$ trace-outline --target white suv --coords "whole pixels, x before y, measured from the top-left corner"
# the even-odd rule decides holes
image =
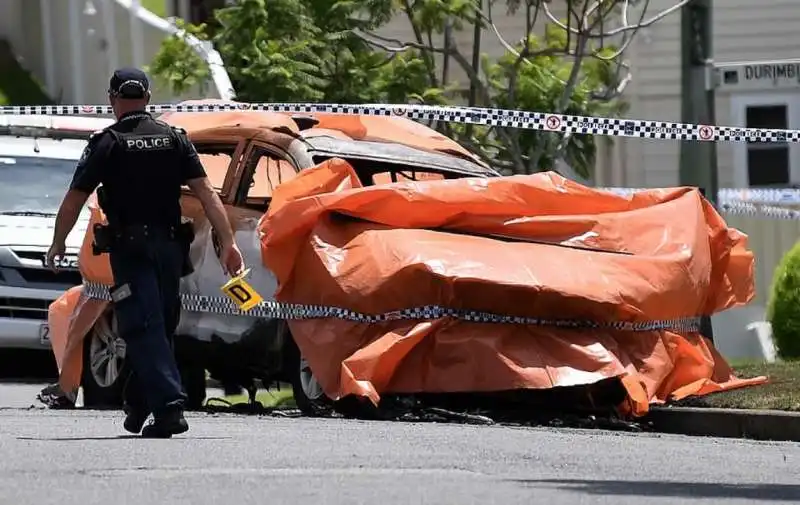
[[[68,288],[82,282],[77,263],[77,256],[88,222],[88,211],[83,212],[75,228],[67,240],[67,254],[58,273],[51,272],[45,265],[45,256],[52,239],[55,217],[62,198],[91,132],[110,124],[109,120],[97,118],[71,118],[67,120],[53,117],[0,116],[0,349],[7,348],[50,350],[47,322],[49,305]]]

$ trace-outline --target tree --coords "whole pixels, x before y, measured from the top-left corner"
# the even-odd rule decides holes
[[[153,74],[170,89],[174,95],[182,95],[194,86],[199,84],[202,90],[206,89],[210,75],[210,71],[206,63],[184,39],[184,34],[195,37],[202,42],[208,40],[206,32],[206,25],[202,24],[198,26],[186,23],[180,19],[175,23],[179,33],[164,40],[158,52],[149,66],[144,70]]]
[[[219,28],[211,37],[224,60],[240,100],[294,102],[469,104],[475,106],[590,116],[618,117],[627,107],[621,96],[631,77],[624,55],[639,29],[652,24],[687,3],[683,0],[656,14],[650,14],[650,0],[430,0],[242,0],[237,4],[214,12]],[[589,177],[595,162],[598,138],[592,135],[562,134],[530,130],[445,123],[432,125],[454,138],[506,173],[531,173],[554,168],[556,160],[563,159],[578,175]],[[525,20],[525,33],[518,41],[507,41],[494,19],[501,8]],[[409,40],[396,40],[382,35],[381,30],[395,16],[403,16],[409,24]],[[481,45],[487,34],[501,44],[506,53],[495,60],[481,54]],[[465,54],[456,42],[455,33],[473,27],[472,55]],[[461,83],[453,77],[458,68],[468,82]],[[172,50],[166,41],[159,58]],[[560,17],[553,14],[554,5],[563,8]]]

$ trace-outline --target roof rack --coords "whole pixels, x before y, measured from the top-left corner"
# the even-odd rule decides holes
[[[35,138],[48,138],[60,140],[68,139],[87,140],[93,132],[100,130],[113,123],[112,119],[93,117],[31,116],[12,115],[0,116],[0,135]]]

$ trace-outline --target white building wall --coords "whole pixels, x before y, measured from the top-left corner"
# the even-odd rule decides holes
[[[713,39],[714,61],[719,62],[771,60],[800,58],[800,32],[796,29],[800,16],[800,4],[795,0],[762,0],[755,2],[744,0],[713,1]],[[680,79],[680,14],[676,12],[641,32],[628,55],[634,71],[635,83],[625,95],[632,105],[627,117],[679,121],[681,109]],[[674,185],[678,184],[679,142],[623,139],[627,151],[615,158],[614,163],[623,163],[627,166],[626,185],[637,186],[651,186]],[[741,111],[741,104],[753,98],[787,95],[792,104],[790,116],[799,117],[794,111],[800,98],[800,86],[788,91],[767,90],[755,92],[717,91],[716,107],[717,125],[745,126],[737,110]],[[747,181],[741,178],[743,167],[738,167],[740,174],[736,175],[735,157],[738,149],[740,158],[744,153],[744,144],[719,143],[717,147],[720,185],[726,187],[746,185]],[[676,0],[650,0],[650,10],[655,11],[674,5]],[[610,181],[608,185],[619,185],[624,181]],[[792,129],[800,127],[795,119]]]
[[[131,0],[1,0],[0,5],[0,36],[9,40],[15,53],[21,58],[23,65],[47,86],[48,93],[60,103],[79,103],[102,104],[108,100],[106,92],[110,75],[114,68],[127,65],[140,66],[149,64],[165,38],[172,33],[167,21],[143,9],[134,12]],[[215,81],[205,93],[198,86],[182,97],[174,97],[169,91],[154,87],[153,102],[170,102],[184,98],[229,97],[232,90],[227,74],[221,65],[213,65]],[[212,50],[201,50],[204,56],[220,64],[219,54]],[[50,30],[42,29],[49,24]]]

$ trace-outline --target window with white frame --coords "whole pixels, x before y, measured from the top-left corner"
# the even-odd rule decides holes
[[[748,185],[752,187],[765,186],[782,186],[787,185],[791,182],[789,145],[785,142],[762,142],[748,141],[747,146],[747,167]],[[789,124],[788,115],[788,105],[783,104],[779,105],[751,105],[745,107],[745,127],[750,128],[779,129],[787,129]]]
[[[734,161],[734,181],[737,187],[785,187],[800,183],[800,151],[796,143],[780,142],[737,142],[733,145]],[[731,123],[736,126],[751,128],[776,129],[800,129],[800,94],[765,92],[731,94]]]

